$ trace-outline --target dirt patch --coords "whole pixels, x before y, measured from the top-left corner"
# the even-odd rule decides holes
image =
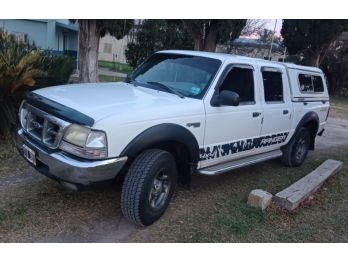
[[[0,187],[2,183],[3,185],[4,178],[12,176],[15,177],[22,174],[20,173],[25,170],[30,168],[29,164],[26,163],[19,155],[15,147],[6,143],[0,143],[0,161],[1,165],[0,170]]]
[[[348,107],[340,106],[330,106],[330,117],[332,118],[336,118],[348,120]]]

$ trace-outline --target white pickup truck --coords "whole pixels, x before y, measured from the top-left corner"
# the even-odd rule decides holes
[[[76,84],[45,88],[30,93],[23,102],[19,111],[20,123],[16,137],[18,151],[37,171],[59,182],[63,187],[75,191],[81,191],[113,182],[117,178],[124,179],[121,198],[124,216],[135,223],[147,226],[159,219],[167,208],[178,179],[186,187],[190,187],[191,174],[214,175],[230,171],[234,169],[271,159],[278,158],[288,167],[298,167],[303,163],[309,150],[313,150],[316,136],[323,133],[329,110],[329,96],[322,71],[317,68],[224,54],[188,51],[162,51],[152,55],[121,83]]]

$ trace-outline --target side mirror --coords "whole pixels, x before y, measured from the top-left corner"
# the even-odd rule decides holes
[[[222,90],[218,97],[218,105],[234,106],[238,106],[240,101],[239,95],[237,93],[230,91],[226,90]]]

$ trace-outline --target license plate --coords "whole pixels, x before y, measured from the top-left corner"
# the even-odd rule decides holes
[[[30,148],[24,144],[23,145],[24,157],[30,162],[34,165],[36,166],[36,160],[35,151]]]

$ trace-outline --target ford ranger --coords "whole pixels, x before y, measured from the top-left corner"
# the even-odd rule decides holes
[[[138,224],[148,226],[160,218],[167,208],[178,180],[186,187],[190,188],[191,174],[216,175],[238,168],[272,159],[279,158],[288,167],[298,167],[303,163],[309,150],[314,150],[316,136],[323,133],[329,110],[329,96],[322,71],[318,68],[225,54],[189,51],[161,51],[152,55],[130,74],[124,82],[75,84],[45,88],[31,92],[22,103],[19,113],[20,125],[16,134],[16,145],[19,152],[29,164],[39,172],[58,182],[66,189],[81,191],[108,184],[118,179],[123,179],[121,206],[125,217]]]

